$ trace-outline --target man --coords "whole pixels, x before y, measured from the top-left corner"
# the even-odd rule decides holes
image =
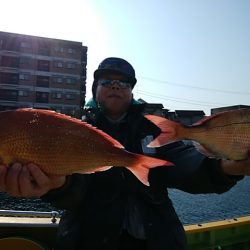
[[[41,197],[56,206],[66,211],[61,219],[58,234],[56,249],[97,250],[101,249],[118,250],[124,249],[151,250],[182,250],[186,248],[186,241],[184,229],[176,214],[168,195],[167,187],[177,188],[190,193],[223,193],[233,187],[242,176],[250,173],[250,160],[236,162],[232,161],[210,159],[201,154],[192,146],[187,146],[180,142],[175,143],[156,149],[149,149],[145,146],[154,138],[160,134],[160,129],[141,115],[141,106],[133,100],[132,90],[136,83],[135,72],[132,66],[122,58],[106,58],[94,73],[94,80],[92,89],[93,99],[87,104],[85,120],[114,137],[123,144],[128,151],[143,154],[148,154],[171,161],[176,165],[172,167],[158,167],[150,170],[149,177],[150,187],[145,186],[125,168],[112,168],[107,171],[84,175],[76,174],[69,176],[47,176],[36,166],[32,164],[23,167],[20,163],[13,164],[10,168],[0,167],[0,188],[13,196],[36,197]]]

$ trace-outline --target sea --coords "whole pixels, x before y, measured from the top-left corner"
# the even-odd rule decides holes
[[[193,224],[197,224],[219,220],[225,220],[250,215],[250,175],[238,182],[235,186],[225,193],[221,194],[191,194],[175,189],[170,189],[169,194],[178,215],[184,225]],[[60,213],[64,212],[54,207],[49,203],[47,203],[39,199],[14,198],[4,193],[0,193],[0,210],[14,210],[37,211],[57,211]]]

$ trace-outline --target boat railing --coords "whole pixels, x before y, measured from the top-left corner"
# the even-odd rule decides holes
[[[57,222],[57,218],[59,218],[59,212],[55,211],[46,212],[38,211],[30,211],[12,210],[0,210],[0,216],[3,217],[25,217],[42,218],[51,218],[51,223],[55,223]]]
[[[40,250],[52,250],[55,241],[58,225],[60,218],[59,212],[55,211],[44,212],[38,211],[0,210],[0,249],[5,249]]]

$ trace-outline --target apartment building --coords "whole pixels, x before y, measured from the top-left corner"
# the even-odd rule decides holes
[[[29,107],[43,109],[49,109],[76,117],[80,118],[82,114],[80,114],[85,101],[86,83],[87,47],[80,42],[38,37],[4,32],[0,32],[0,110],[15,109],[21,107]]]

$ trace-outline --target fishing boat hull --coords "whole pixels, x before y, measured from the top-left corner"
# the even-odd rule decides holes
[[[18,211],[7,211],[4,213],[0,210],[0,249],[4,249],[13,250],[17,249],[28,250],[48,250],[53,249],[53,244],[54,246],[59,220],[58,213],[54,212],[43,213]],[[188,250],[217,250],[221,249],[236,250],[245,250],[250,249],[250,216],[241,217],[232,219],[206,223],[189,225],[184,226],[188,241]]]

